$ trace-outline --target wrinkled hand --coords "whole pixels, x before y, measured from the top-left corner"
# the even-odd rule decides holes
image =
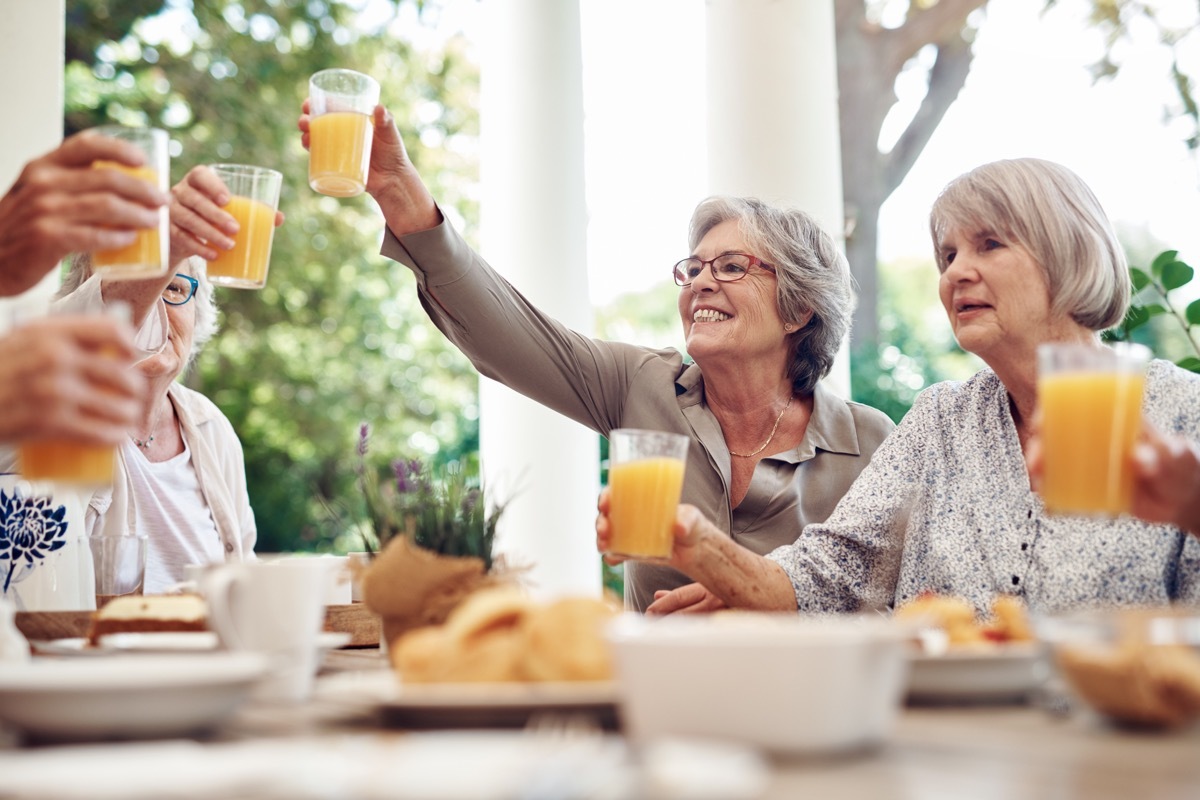
[[[104,316],[65,316],[44,318],[19,326],[0,339],[0,421],[0,442],[53,438],[98,443],[118,443],[135,423],[145,401],[146,385],[141,375],[130,368],[135,354],[129,326]]]
[[[718,537],[722,535],[694,506],[684,504],[677,507],[672,556],[667,562],[670,566],[686,572],[688,563],[695,555],[705,536],[715,533]],[[598,512],[595,525],[597,549],[604,555],[606,563],[613,565],[623,562],[626,558],[606,554],[611,547],[612,534],[610,514],[611,504],[611,488],[605,487],[600,493],[597,504]]]
[[[720,599],[699,583],[692,583],[669,591],[661,590],[655,592],[655,599],[646,609],[647,615],[665,615],[675,613],[709,613],[728,608],[725,602]]]
[[[223,209],[230,201],[231,196],[227,187],[210,167],[202,165],[193,168],[171,190],[170,218],[171,222],[171,250],[170,263],[174,265],[193,255],[199,255],[210,262],[219,256],[219,249],[227,251],[234,247],[234,238],[240,229],[237,220]],[[275,226],[279,227],[285,221],[282,212],[276,211]]]
[[[70,252],[86,252],[124,247],[134,240],[137,230],[158,225],[158,210],[169,201],[165,194],[144,181],[115,169],[91,169],[93,161],[103,159],[134,167],[144,164],[143,152],[131,144],[86,131],[66,139],[58,148],[26,165],[17,180],[0,201],[0,296],[16,295],[33,286]]]
[[[1041,421],[1041,413],[1040,408],[1034,414],[1030,424],[1030,434],[1025,443],[1024,457],[1032,491],[1041,493],[1044,465],[1043,448],[1040,435]]]
[[[1141,436],[1134,449],[1133,460],[1134,484],[1132,514],[1147,521],[1173,524],[1200,537],[1200,446],[1181,437],[1162,434],[1145,421]]]
[[[436,227],[442,220],[441,214],[411,161],[408,155],[393,117],[383,105],[377,105],[373,111],[373,138],[367,184],[366,188],[379,205],[392,232],[400,236]],[[311,146],[311,102],[307,98],[302,105],[302,112],[297,125],[302,134],[301,141],[306,150]]]

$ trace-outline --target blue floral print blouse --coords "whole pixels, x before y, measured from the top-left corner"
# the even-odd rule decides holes
[[[1005,387],[991,369],[984,369],[968,381],[939,383],[923,392],[896,430],[886,440],[826,522],[808,525],[796,543],[778,548],[769,555],[790,576],[801,612],[845,612],[899,605],[925,590],[961,596],[985,611],[997,593],[1021,595],[1033,611],[1052,612],[1085,606],[1181,603],[1200,606],[1200,539],[1173,527],[1123,517],[1113,520],[1048,515],[1038,495],[1031,490]],[[1148,368],[1143,412],[1161,430],[1200,441],[1200,376],[1156,359]]]

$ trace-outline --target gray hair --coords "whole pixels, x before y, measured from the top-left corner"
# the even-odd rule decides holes
[[[974,233],[986,231],[1008,238],[1028,251],[1045,274],[1053,310],[1096,332],[1109,328],[1123,320],[1131,300],[1131,286],[1126,258],[1109,220],[1093,192],[1076,173],[1057,163],[1030,158],[987,163],[955,179],[942,191],[931,209],[930,226],[939,271],[948,268],[941,244],[954,228],[964,228]]]
[[[192,256],[186,260],[189,270],[198,282],[195,294],[190,302],[195,304],[195,319],[191,349],[184,370],[188,368],[204,345],[209,341],[218,329],[217,312],[212,286],[207,277],[207,262],[199,256]],[[93,274],[91,254],[83,253],[73,256],[70,267],[57,294],[59,298],[72,293],[81,287]]]
[[[812,315],[808,323],[789,336],[791,352],[788,365],[788,376],[796,393],[812,394],[819,379],[829,373],[837,353],[850,328],[855,298],[849,266],[837,243],[811,216],[800,210],[773,207],[755,198],[715,196],[703,200],[693,212],[689,229],[689,246],[694,251],[706,234],[717,225],[730,220],[736,220],[750,252],[777,270],[777,309],[784,322],[800,324],[810,311]]]

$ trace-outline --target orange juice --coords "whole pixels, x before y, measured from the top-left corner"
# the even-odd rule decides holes
[[[372,120],[369,115],[355,112],[331,112],[312,118],[310,125],[310,150],[309,183],[316,192],[335,197],[351,197],[362,193],[366,187],[373,133]]]
[[[609,475],[611,498],[610,518],[612,525],[611,553],[640,558],[669,558],[672,551],[674,524],[684,476],[684,461],[674,458],[654,457],[611,464]]]
[[[1067,372],[1040,377],[1038,384],[1038,399],[1042,414],[1042,436],[1044,459],[1042,495],[1048,510],[1061,513],[1082,513],[1114,516],[1129,511],[1132,488],[1130,454],[1140,426],[1144,374]]]
[[[265,284],[274,230],[275,210],[267,204],[235,194],[223,209],[236,219],[240,227],[234,239],[235,243],[233,249],[219,252],[219,257],[208,264],[207,273],[213,284],[245,288],[259,288]]]
[[[111,445],[97,445],[61,440],[43,440],[24,443],[19,449],[20,473],[27,481],[45,480],[94,485],[107,485],[112,483],[115,460],[115,447]]]
[[[139,230],[134,241],[130,245],[112,250],[96,251],[93,255],[93,268],[98,272],[104,272],[110,276],[153,277],[164,274],[167,269],[167,241],[163,234],[163,225],[155,228]],[[154,186],[159,186],[159,176],[156,170],[146,167],[130,167],[111,161],[99,160],[93,163],[93,168],[118,170],[147,182]],[[166,209],[160,211],[160,219],[165,219]]]

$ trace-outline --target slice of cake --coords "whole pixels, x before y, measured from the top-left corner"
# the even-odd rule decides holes
[[[207,605],[202,597],[192,594],[172,595],[124,596],[115,598],[94,613],[88,633],[89,642],[95,646],[102,636],[120,633],[173,632],[207,631]]]

